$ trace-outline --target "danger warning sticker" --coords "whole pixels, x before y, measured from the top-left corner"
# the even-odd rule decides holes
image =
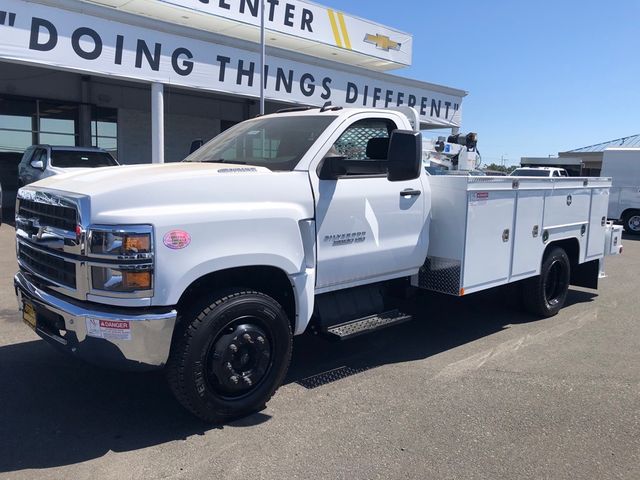
[[[86,320],[87,334],[88,336],[110,340],[131,340],[131,336],[130,321],[116,321],[87,318]]]

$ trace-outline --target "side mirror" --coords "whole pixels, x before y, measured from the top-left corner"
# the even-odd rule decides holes
[[[347,171],[346,165],[344,163],[347,157],[331,155],[325,157],[320,164],[318,174],[319,179],[324,180],[336,180],[341,176],[346,175]]]
[[[387,177],[389,181],[400,181],[416,179],[420,176],[422,168],[422,136],[420,132],[405,130],[394,130],[391,135],[389,146],[388,159],[388,173]]]
[[[191,154],[198,150],[204,143],[202,139],[200,138],[193,140],[190,147],[189,154]]]
[[[44,165],[42,160],[35,160],[30,163],[30,164],[33,168],[41,170],[44,170]]]

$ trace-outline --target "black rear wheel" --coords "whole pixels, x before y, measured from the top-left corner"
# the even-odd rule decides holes
[[[544,318],[556,315],[566,302],[570,281],[570,261],[564,249],[557,247],[552,247],[545,255],[542,262],[540,275],[525,280],[522,285],[523,301],[526,310],[536,315]]]
[[[205,421],[219,423],[252,413],[262,408],[271,397],[283,380],[289,365],[292,347],[292,334],[289,321],[282,307],[272,297],[253,291],[236,290],[213,296],[193,313],[185,315],[176,334],[167,368],[167,378],[176,397],[184,407]]]

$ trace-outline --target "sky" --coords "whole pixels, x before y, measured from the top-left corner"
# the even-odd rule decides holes
[[[522,156],[555,156],[559,152],[640,133],[640,0],[534,0],[459,0],[455,2],[404,0],[353,0],[348,2],[335,0],[319,0],[321,4],[413,34],[413,62],[411,67],[388,72],[393,74],[462,89],[470,93],[462,102],[463,116],[461,132],[478,132],[478,145],[484,164],[493,163],[518,164]]]

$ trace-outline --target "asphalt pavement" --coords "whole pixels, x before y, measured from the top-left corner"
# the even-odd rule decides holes
[[[334,344],[308,334],[295,339],[293,361],[287,380],[264,411],[222,427],[211,427],[189,416],[173,398],[160,373],[140,374],[117,372],[82,364],[53,350],[23,324],[17,310],[11,278],[16,269],[13,227],[0,227],[0,479],[156,479],[407,479],[640,479],[640,304],[637,286],[640,279],[640,239],[625,237],[623,256],[608,259],[607,274],[598,292],[572,288],[567,306],[554,318],[539,320],[520,312],[513,289],[504,288],[459,299],[430,293],[420,294],[409,306],[416,320],[345,342]]]

